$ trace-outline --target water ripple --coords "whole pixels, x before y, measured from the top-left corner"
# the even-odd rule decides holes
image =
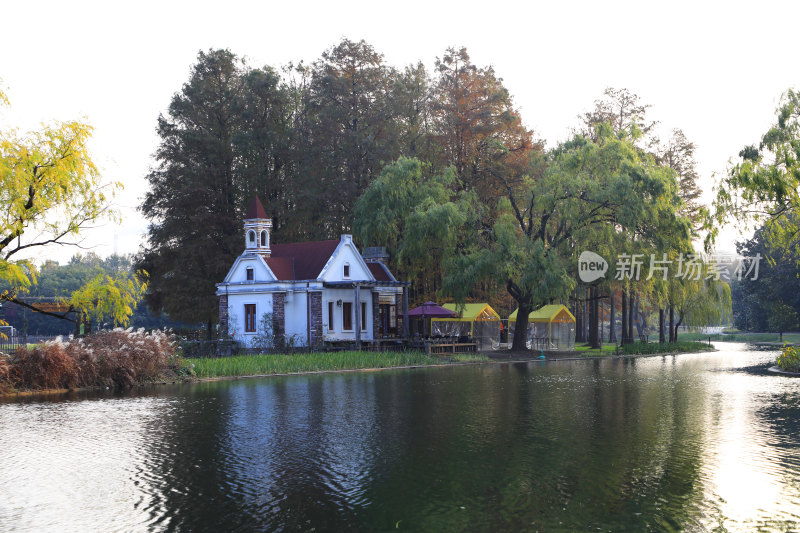
[[[800,380],[765,373],[775,351],[726,344],[718,353],[617,360],[497,365],[211,383],[159,388],[128,395],[103,394],[83,400],[6,402],[0,405],[0,530],[40,531],[177,530],[555,530],[794,530],[800,522]]]

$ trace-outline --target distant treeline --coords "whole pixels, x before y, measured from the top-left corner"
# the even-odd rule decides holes
[[[755,233],[752,238],[737,244],[737,253],[747,257],[761,257],[757,279],[753,279],[752,275],[741,280],[734,279],[731,283],[733,322],[738,329],[756,332],[783,332],[800,330],[800,291],[798,287],[800,275],[800,254],[796,246],[784,246],[769,239],[767,227],[760,227]],[[796,224],[796,218],[791,215],[790,220]]]
[[[77,254],[64,266],[55,261],[47,260],[40,268],[37,285],[32,286],[30,292],[21,297],[68,298],[75,292],[100,273],[112,275],[116,273],[130,272],[132,268],[132,256],[112,255],[104,259],[91,252],[85,255]],[[10,302],[3,302],[0,312],[0,319],[4,320],[21,334],[25,332],[31,336],[68,335],[74,333],[75,323],[68,321],[37,313]],[[138,328],[143,327],[148,329],[165,328],[180,328],[188,325],[169,320],[166,316],[152,313],[143,305],[139,305],[134,311],[129,325]]]

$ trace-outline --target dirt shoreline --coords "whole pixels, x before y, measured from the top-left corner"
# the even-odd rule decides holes
[[[488,357],[489,361],[447,362],[438,363],[427,365],[413,365],[367,368],[327,370],[233,376],[199,377],[190,377],[170,379],[135,385],[133,389],[149,386],[183,384],[288,376],[312,375],[342,373],[369,372],[425,368],[437,368],[474,365],[523,363],[537,362],[580,361],[611,359],[629,359],[697,353],[711,353],[717,349],[695,351],[624,355],[611,354],[607,355],[590,355],[582,356],[575,352],[559,353],[545,352],[545,359],[540,358],[541,353],[529,352],[480,352]],[[109,390],[108,387],[98,386],[67,389],[50,389],[17,391],[5,393],[0,393],[0,399],[28,398],[41,395],[46,396],[74,393]]]

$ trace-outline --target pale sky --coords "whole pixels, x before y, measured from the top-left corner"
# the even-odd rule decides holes
[[[224,47],[247,59],[250,66],[280,66],[289,62],[312,62],[343,37],[370,42],[396,68],[422,60],[430,70],[448,46],[466,46],[475,65],[492,65],[513,96],[526,124],[551,146],[566,138],[578,122],[576,115],[590,109],[606,87],[627,88],[652,106],[649,117],[659,121],[665,133],[679,127],[694,144],[705,191],[710,200],[713,174],[724,173],[729,160],[745,145],[756,143],[771,124],[782,93],[800,86],[796,24],[800,10],[799,2],[537,2],[519,3],[501,2],[279,2],[140,1],[136,3],[16,0],[3,6],[0,36],[0,79],[11,101],[11,108],[0,112],[0,124],[30,131],[45,121],[84,118],[96,129],[90,147],[105,179],[122,181],[126,189],[115,199],[124,221],[87,232],[83,243],[100,255],[137,252],[147,225],[136,210],[148,186],[145,178],[158,142],[156,119],[187,80],[198,51]],[[65,262],[77,250],[67,247],[39,255]],[[728,227],[719,248],[732,250],[735,232]]]

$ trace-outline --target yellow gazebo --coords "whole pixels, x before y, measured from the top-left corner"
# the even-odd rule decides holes
[[[574,350],[575,342],[575,318],[565,305],[559,304],[553,304],[544,306],[530,313],[528,317],[528,333],[526,342],[529,349],[562,350]],[[509,336],[512,337],[516,324],[518,309],[509,316]]]
[[[501,319],[497,312],[487,303],[467,303],[461,308],[453,302],[442,306],[446,309],[459,313],[460,311],[460,316],[453,318],[439,318],[431,320],[431,331],[434,336],[451,337],[471,337],[477,345],[478,350],[485,350],[496,349],[500,341]]]

